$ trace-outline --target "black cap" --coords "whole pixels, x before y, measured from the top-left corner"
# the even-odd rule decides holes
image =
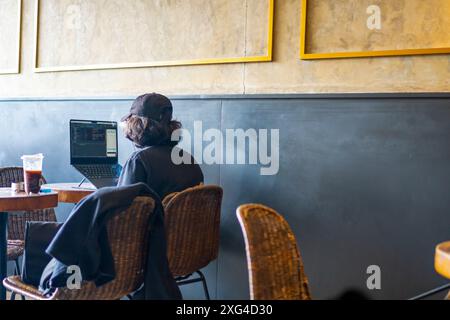
[[[154,120],[158,122],[165,120],[168,122],[172,119],[173,107],[171,101],[166,97],[160,94],[153,93],[149,94],[145,94],[140,96],[134,101],[130,110],[129,114],[123,117],[121,121],[125,121],[133,115],[144,117]]]

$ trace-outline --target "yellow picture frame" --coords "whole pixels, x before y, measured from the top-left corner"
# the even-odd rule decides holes
[[[17,74],[21,73],[20,72],[21,62],[21,50],[22,20],[22,0],[17,0],[18,8],[18,12],[17,33],[17,46],[15,50],[17,55],[16,61],[16,65],[14,67],[5,69],[0,69],[0,75]]]
[[[409,49],[395,50],[366,51],[356,52],[342,52],[320,53],[308,53],[306,52],[307,20],[308,0],[302,0],[301,9],[301,28],[300,35],[301,33],[300,46],[300,59],[305,60],[330,59],[352,58],[375,57],[402,56],[421,55],[444,54],[450,53],[450,47],[440,48]]]
[[[157,61],[134,63],[99,64],[90,65],[72,66],[39,67],[39,34],[40,0],[36,0],[35,15],[35,33],[34,37],[35,41],[34,50],[34,73],[41,73],[75,71],[104,70],[117,69],[140,68],[176,66],[189,66],[198,65],[221,64],[241,63],[260,62],[268,62],[272,61],[273,53],[273,35],[274,13],[274,0],[268,0],[269,5],[268,12],[268,30],[267,39],[268,45],[267,50],[267,54],[262,56],[235,57],[227,58],[216,58],[184,60],[162,61]]]

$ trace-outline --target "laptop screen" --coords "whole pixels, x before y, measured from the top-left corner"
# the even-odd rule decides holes
[[[96,121],[70,120],[70,138],[71,160],[71,164],[116,164],[118,160],[117,122]]]

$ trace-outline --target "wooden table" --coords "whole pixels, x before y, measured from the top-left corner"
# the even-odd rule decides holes
[[[24,211],[28,211],[52,208],[56,207],[58,203],[58,194],[52,192],[43,194],[33,195],[28,195],[24,193],[16,194],[11,192],[10,188],[0,188],[0,280],[2,281],[7,275],[7,232],[8,212]],[[0,300],[6,300],[6,290],[1,283],[0,288]]]
[[[44,190],[49,190],[58,194],[58,201],[62,203],[70,203],[75,204],[79,202],[84,198],[89,195],[95,192],[96,190],[94,186],[88,183],[83,184],[82,187],[78,187],[79,183],[61,183],[57,184],[51,184],[43,185],[42,188]]]
[[[440,244],[436,247],[435,258],[435,270],[442,276],[450,280],[450,242],[445,242]],[[446,298],[446,300],[450,300],[450,291]],[[446,287],[450,287],[448,284]]]
[[[438,273],[442,276],[448,279],[450,279],[450,242],[446,242],[437,246],[436,250],[435,259],[435,268]]]

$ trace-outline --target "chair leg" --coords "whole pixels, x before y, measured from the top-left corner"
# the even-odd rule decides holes
[[[210,297],[208,289],[206,280],[202,272],[200,270],[198,271],[197,272],[197,273],[200,277],[201,282],[202,282],[205,294],[206,300],[211,300]]]
[[[14,275],[21,276],[21,270],[19,262],[19,258],[18,258],[14,260],[15,266]],[[17,295],[13,292],[11,292],[11,300],[15,300],[16,296]],[[21,295],[20,294],[21,300],[26,300],[25,296]]]
[[[203,274],[200,270],[196,271],[196,272],[199,276],[199,278],[190,279],[192,275],[192,274],[189,275],[176,278],[175,280],[178,286],[183,286],[189,284],[200,282],[202,282],[203,287],[206,299],[206,300],[210,300],[210,297],[207,285],[206,279]]]
[[[429,291],[425,293],[419,295],[415,297],[408,299],[411,300],[422,300],[429,297],[447,290],[450,288],[450,283],[447,284]]]
[[[14,274],[20,276],[21,274],[21,270],[19,262],[19,258],[18,258],[14,260],[15,264],[15,270]]]
[[[13,274],[16,275],[20,275],[18,258],[17,257],[14,261],[14,267]],[[14,301],[16,298],[16,294],[14,292],[10,292],[11,296],[10,297],[10,301]]]

